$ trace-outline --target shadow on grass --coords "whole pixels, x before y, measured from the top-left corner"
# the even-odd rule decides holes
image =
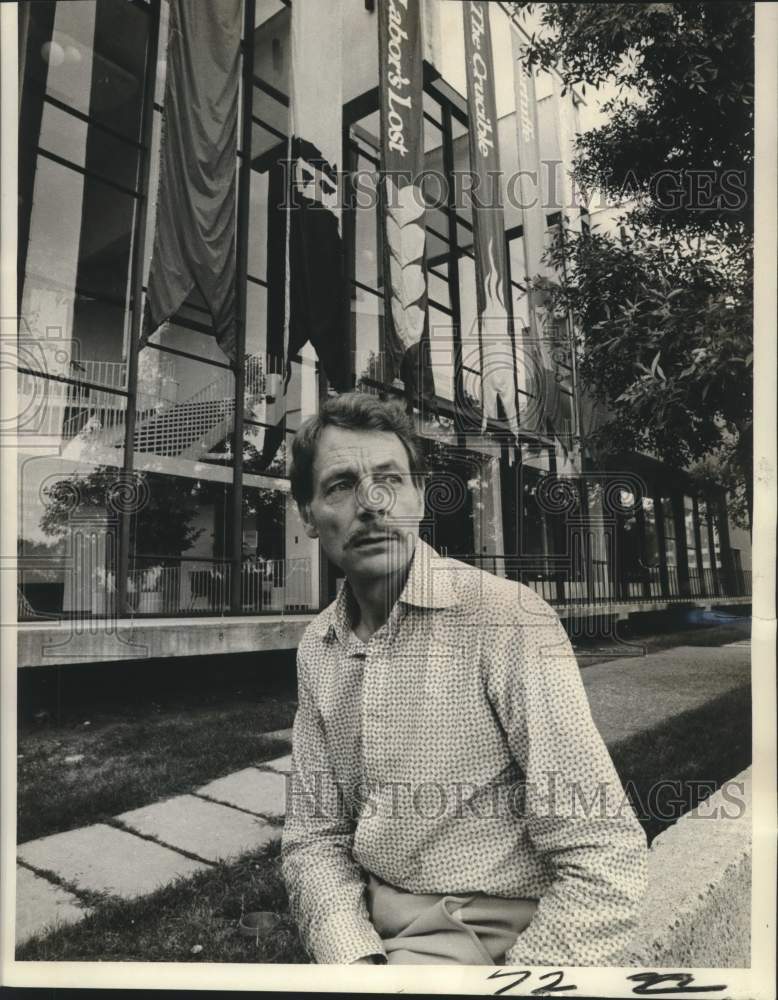
[[[288,753],[288,741],[263,735],[291,727],[296,709],[295,653],[279,651],[272,653],[38,668],[20,671],[18,694],[18,843],[83,826],[173,795],[188,792],[210,780]]]
[[[608,747],[614,763],[650,843],[657,835],[750,765],[752,758],[751,729],[751,694],[749,685],[724,694],[696,708],[682,713],[654,729]]]
[[[130,901],[112,900],[101,903],[80,923],[59,929],[46,936],[35,937],[16,950],[16,961],[216,962],[301,964],[309,961],[289,916],[287,898],[279,867],[280,841],[275,840],[258,851],[244,855],[234,863],[220,864],[187,880],[182,879],[147,896]],[[278,914],[279,922],[273,933],[257,940],[242,937],[236,928],[242,913],[265,909]]]
[[[291,726],[295,709],[293,703],[272,701],[183,717],[169,712],[142,722],[111,723],[94,732],[60,733],[57,739],[19,742],[25,756],[18,761],[17,842],[21,842],[80,827],[167,797],[192,791],[210,780],[257,763],[277,758],[289,752],[289,741],[267,736],[263,732]]]

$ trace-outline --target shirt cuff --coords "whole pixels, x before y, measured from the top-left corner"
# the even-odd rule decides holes
[[[385,951],[380,936],[368,919],[357,912],[342,910],[329,913],[311,933],[311,950],[315,959],[318,964],[349,964],[357,959],[374,955],[385,956]]]

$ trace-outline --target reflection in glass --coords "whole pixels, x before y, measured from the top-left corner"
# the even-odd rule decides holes
[[[232,371],[179,355],[166,354],[147,347],[141,353],[145,375],[143,393],[139,395],[134,444],[136,456],[151,455],[192,461],[215,462],[219,464],[231,463],[231,447],[235,402],[235,379]]]
[[[38,53],[40,64],[30,69],[45,77],[47,93],[132,140],[139,140],[145,58],[149,19],[148,10],[124,0],[71,0],[56,4],[52,39]],[[44,17],[46,4],[30,4],[32,17]]]
[[[677,559],[676,537],[674,512],[672,500],[668,498],[662,498],[661,502],[663,515],[666,558],[668,567],[674,568],[678,566]]]
[[[64,614],[103,615],[114,610],[118,519],[107,494],[122,474],[116,466],[96,466],[89,463],[52,456],[33,456],[20,457],[18,468],[19,525],[18,552],[18,604],[20,620]]]

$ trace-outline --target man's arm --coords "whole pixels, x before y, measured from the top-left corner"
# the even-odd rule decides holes
[[[594,724],[578,666],[566,634],[555,612],[529,588],[520,588],[521,608],[517,647],[513,656],[498,658],[504,666],[492,678],[494,702],[509,741],[527,780],[525,813],[530,841],[551,870],[553,883],[541,899],[535,917],[506,955],[506,963],[521,965],[600,965],[613,961],[634,930],[646,882],[646,839],[625,795],[605,744]]]
[[[298,707],[293,730],[292,772],[287,783],[287,808],[281,851],[283,873],[289,897],[291,914],[297,923],[304,945],[318,963],[350,963],[384,953],[381,939],[369,919],[364,900],[365,881],[362,871],[352,858],[353,821],[339,804],[334,773],[329,759],[321,720],[304,677],[301,658],[298,652]]]

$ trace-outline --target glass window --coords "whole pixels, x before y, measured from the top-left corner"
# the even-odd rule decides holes
[[[317,596],[318,551],[315,543],[305,535],[304,527],[291,497],[286,493],[276,490],[245,486],[244,491],[242,541],[242,605],[244,611],[259,612],[279,612],[285,610],[309,610],[315,607]]]
[[[674,568],[678,565],[677,559],[676,536],[673,504],[671,498],[663,498],[661,501],[662,506],[664,530],[665,545],[667,565]]]
[[[35,67],[45,75],[47,93],[128,138],[138,141],[140,132],[144,71],[149,21],[148,10],[124,0],[71,0],[55,5],[54,27],[51,42],[43,46],[38,56],[45,67]],[[32,17],[44,17],[46,12],[35,10],[51,4],[30,4]]]
[[[446,262],[435,267],[435,270],[428,270],[427,274],[428,284],[428,293],[429,297],[436,305],[441,306],[445,309],[451,309],[451,297],[450,288],[447,276],[448,267]]]
[[[436,394],[445,399],[452,400],[455,394],[454,371],[454,342],[452,322],[450,317],[430,305],[428,309],[429,321],[430,349],[430,359]]]
[[[692,497],[684,496],[684,511],[685,533],[687,556],[689,570],[696,570],[698,566],[695,534],[694,517],[694,505]]]
[[[128,585],[128,601],[135,614],[168,615],[187,613],[221,614],[228,610],[230,594],[231,484],[180,476],[145,473],[147,501],[131,521],[131,558]]]
[[[19,539],[18,601],[21,619],[30,619],[60,614],[106,615],[114,610],[118,520],[111,498],[113,488],[122,475],[116,465],[99,465],[53,456],[27,456],[20,458],[18,469]]]
[[[355,344],[353,368],[357,383],[364,378],[385,382],[389,372],[383,350],[383,327],[384,305],[383,296],[371,293],[356,287],[351,302],[352,321],[355,337]]]
[[[101,178],[120,185],[133,191],[137,191],[138,179],[139,155],[138,148],[99,128],[92,128],[86,123],[61,108],[47,103],[43,109],[39,146],[43,149]]]
[[[267,235],[268,213],[268,175],[267,171],[252,170],[250,184],[249,226],[251,237],[248,242],[248,253],[247,266],[248,274],[254,278],[267,281]],[[256,152],[253,147],[251,151]]]
[[[358,282],[372,289],[379,289],[381,243],[379,237],[379,210],[377,204],[370,204],[361,207],[362,203],[371,200],[361,197],[354,210],[355,236],[355,277]],[[373,165],[363,156],[358,155],[356,169],[368,173],[373,169]]]
[[[235,394],[235,379],[232,371],[179,355],[166,354],[164,362],[166,377],[155,378],[153,354],[165,354],[148,347],[141,352],[141,357],[152,355],[146,363],[149,373],[138,401],[134,447],[136,462],[149,455],[167,458],[172,466],[174,460],[191,463],[200,462],[231,463],[230,444],[234,420]]]
[[[127,385],[126,345],[129,334],[129,318],[123,306],[71,289],[63,289],[47,284],[44,279],[28,273],[22,300],[22,313],[25,323],[20,341],[30,347],[22,347],[22,358],[29,356],[29,367],[47,374],[114,389],[124,389]]]
[[[701,544],[702,569],[710,569],[712,564],[708,529],[708,519],[707,506],[704,499],[698,499],[698,509]]]
[[[645,543],[646,563],[650,566],[654,566],[659,565],[660,560],[659,553],[659,542],[657,530],[656,516],[653,498],[644,496],[642,500],[644,524],[645,528]]]
[[[124,301],[128,283],[132,224],[134,219],[135,199],[94,178],[88,178],[58,163],[39,156],[37,164],[33,203],[30,221],[30,239],[27,257],[27,275],[50,286],[71,290],[77,284],[85,290]]]
[[[520,556],[544,556],[547,549],[545,516],[537,497],[537,491],[538,483],[536,477],[528,475],[522,478],[523,483],[521,532],[520,539]]]
[[[271,414],[267,412],[268,421],[265,425],[250,421],[244,421],[244,442],[243,467],[244,475],[252,475],[257,474],[284,477],[286,473],[285,461],[286,449],[281,445],[279,433],[270,421]],[[270,457],[265,452],[269,449],[275,449]]]
[[[289,62],[291,13],[289,5],[279,0],[258,0],[256,5],[254,42],[255,48],[254,60],[255,74],[275,90],[285,95],[289,94]],[[265,104],[256,104],[256,96],[254,113],[267,120],[271,120],[269,111]]]
[[[267,352],[268,302],[268,289],[250,280],[247,285],[246,342],[246,354],[252,358],[264,358]]]
[[[286,495],[280,491],[244,487],[243,496],[243,556],[267,560],[284,559],[284,539]]]

